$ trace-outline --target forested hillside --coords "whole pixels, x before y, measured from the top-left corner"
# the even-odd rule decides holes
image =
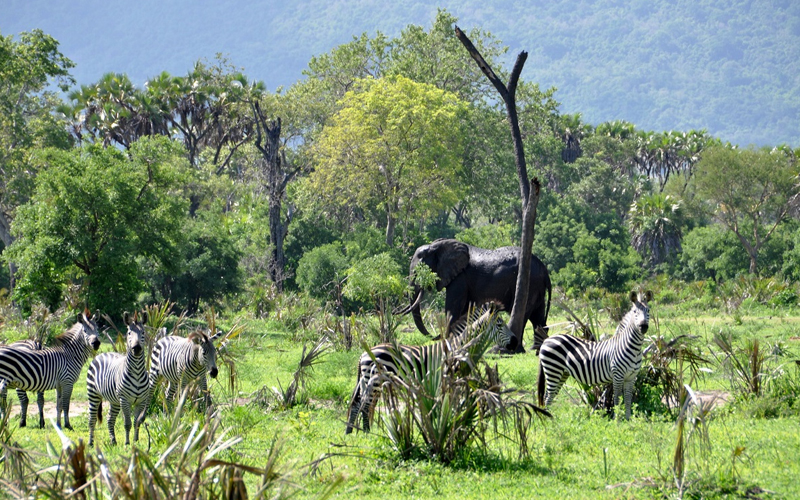
[[[523,77],[544,87],[556,86],[563,113],[581,113],[589,124],[623,119],[647,130],[707,129],[714,136],[739,144],[800,144],[800,4],[791,0],[762,0],[733,2],[646,0],[632,2],[557,0],[551,1],[443,0],[438,4],[458,18],[461,27],[486,29],[510,47],[507,63],[522,49],[531,54]],[[312,55],[319,55],[365,32],[372,36],[379,30],[392,37],[409,23],[430,27],[437,5],[400,0],[395,2],[302,0],[297,2],[253,1],[245,5],[229,0],[213,2],[172,1],[109,2],[94,0],[73,4],[40,0],[6,0],[0,8],[0,31],[4,36],[39,27],[60,41],[63,52],[77,63],[74,73],[79,83],[90,83],[109,71],[125,73],[137,84],[165,70],[177,75],[187,72],[196,60],[224,53],[252,78],[265,81],[270,90],[297,82]]]

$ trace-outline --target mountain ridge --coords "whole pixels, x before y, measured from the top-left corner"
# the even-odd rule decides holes
[[[444,0],[437,4],[459,18],[461,28],[485,28],[510,48],[504,63],[509,67],[521,49],[530,52],[522,78],[546,87],[555,86],[562,113],[581,113],[588,124],[624,119],[647,131],[705,129],[718,138],[740,144],[800,144],[800,3],[789,0],[734,0],[722,6],[712,0],[680,1],[656,0],[554,0],[550,1]],[[81,0],[75,4],[37,0],[6,0],[0,14],[0,32],[5,36],[40,28],[60,41],[62,52],[78,64],[72,71],[79,84],[92,83],[108,72],[127,73],[138,86],[163,70],[178,75],[186,73],[195,61],[223,53],[252,79],[263,80],[271,90],[297,82],[311,57],[323,53],[363,33],[395,36],[409,23],[430,27],[438,7],[411,0],[384,1],[374,0],[305,0],[292,3],[258,0],[242,5],[232,0],[142,0],[135,2]]]

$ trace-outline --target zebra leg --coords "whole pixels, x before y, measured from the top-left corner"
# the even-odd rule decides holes
[[[8,409],[7,406],[7,381],[3,378],[0,382],[0,417],[5,418]]]
[[[114,429],[117,416],[120,411],[120,404],[111,402],[107,422],[110,438],[110,442],[113,446],[117,444],[116,440],[115,431]]]
[[[149,398],[143,398],[145,399],[140,399],[136,406],[133,414],[134,418],[133,425],[134,423],[134,434],[133,441],[137,442],[139,438],[139,429],[140,425],[144,422],[147,409],[149,405]]]
[[[168,384],[166,398],[167,407],[170,412],[173,410],[173,402],[177,388],[179,384],[175,382],[169,381],[168,380]]]
[[[73,388],[71,384],[62,387],[62,402],[61,400],[64,416],[64,428],[71,430],[73,429],[69,421],[69,411],[71,395]]]
[[[625,414],[625,419],[629,421],[631,417],[632,397],[635,377],[630,379],[626,379],[624,383],[624,394]]]
[[[374,373],[364,386],[361,393],[363,394],[359,409],[362,419],[362,425],[364,432],[370,432],[370,425],[379,394],[379,390],[377,390],[379,373]]]
[[[26,427],[27,414],[27,410],[29,401],[26,391],[18,388],[17,387],[16,391],[20,404],[20,422],[19,427],[21,428]]]
[[[130,403],[126,398],[122,397],[120,402],[120,406],[123,414],[125,434],[125,445],[128,446],[130,445],[130,431],[132,426],[131,417],[131,407]]]
[[[58,428],[61,429],[61,423],[62,401],[62,392],[60,384],[56,389],[56,423]]]
[[[42,429],[45,427],[44,410],[44,391],[37,392],[37,403],[39,414],[39,428]]]
[[[200,398],[197,402],[197,406],[200,411],[205,412],[207,408],[211,405],[211,396],[208,392],[208,382],[205,375],[200,375],[200,377],[197,381],[197,387],[200,392]]]
[[[618,420],[620,414],[618,410],[618,406],[623,393],[624,380],[623,376],[613,372],[613,404],[614,408],[615,416]]]
[[[345,432],[346,435],[352,433],[355,426],[361,403],[361,384],[358,380],[351,397],[348,414],[348,419]]]
[[[87,387],[87,396],[89,404],[88,412],[89,412],[88,420],[89,428],[89,439],[88,446],[91,447],[94,442],[94,434],[95,426],[98,420],[99,410],[101,403],[101,396],[92,389]]]

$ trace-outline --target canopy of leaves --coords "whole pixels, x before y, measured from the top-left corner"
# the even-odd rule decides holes
[[[9,248],[7,258],[19,262],[21,285],[14,292],[23,303],[43,298],[39,292],[40,285],[51,287],[73,279],[83,281],[88,305],[114,314],[131,305],[143,285],[137,278],[137,256],[168,262],[175,251],[187,205],[177,188],[186,178],[181,146],[162,138],[157,140],[141,140],[132,146],[130,158],[118,150],[93,147],[68,152],[53,150],[45,150],[39,159],[43,167],[30,202],[20,208],[13,229],[19,239]],[[38,278],[49,276],[53,283],[42,283]]]
[[[455,181],[461,158],[461,146],[459,130],[459,115],[465,112],[465,105],[456,96],[426,84],[420,84],[399,75],[391,78],[361,80],[357,91],[348,92],[342,101],[343,107],[334,117],[331,125],[324,130],[315,147],[317,166],[309,178],[309,189],[335,210],[344,206],[356,206],[364,215],[387,221],[387,232],[397,218],[406,222],[411,216],[424,217],[449,208],[458,198],[459,187]],[[387,243],[392,240],[387,233]]]
[[[758,254],[763,245],[772,235],[776,229],[800,203],[800,163],[794,155],[781,150],[760,149],[752,148],[741,150],[723,146],[716,146],[705,151],[697,169],[695,180],[699,195],[710,203],[718,220],[736,235],[750,257],[750,273],[756,272]]]

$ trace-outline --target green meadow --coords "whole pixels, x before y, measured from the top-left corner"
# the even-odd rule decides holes
[[[650,335],[671,338],[686,334],[704,359],[698,378],[684,381],[699,397],[716,400],[700,419],[690,405],[683,430],[683,474],[679,480],[675,472],[679,410],[657,410],[652,402],[639,404],[631,421],[616,420],[582,402],[582,388],[569,380],[550,409],[554,418],[532,419],[524,454],[509,427],[501,425],[489,432],[486,442],[474,442],[446,465],[420,451],[413,459],[401,459],[388,437],[379,405],[372,433],[344,434],[347,407],[355,381],[359,347],[346,351],[336,341],[306,373],[292,408],[281,408],[275,395],[290,385],[304,349],[320,337],[316,329],[290,331],[278,320],[240,320],[243,332],[231,342],[218,378],[210,384],[220,425],[216,436],[242,439],[219,453],[218,458],[263,471],[270,463],[275,469],[273,483],[264,495],[308,497],[324,496],[370,498],[496,498],[500,497],[605,498],[800,498],[800,419],[798,413],[800,312],[795,308],[744,307],[735,315],[719,312],[704,314],[681,311],[678,305],[653,305]],[[723,331],[739,345],[759,338],[765,358],[762,368],[765,387],[761,396],[738,394],[735,377],[725,370],[722,352],[712,338]],[[135,448],[154,463],[177,439],[183,447],[196,421],[200,428],[210,419],[196,410],[185,409],[175,425],[171,414],[159,409],[150,413]],[[13,409],[4,438],[5,446],[17,445],[28,455],[33,467],[44,469],[62,460],[62,439],[49,421],[46,429],[18,428],[18,404],[13,393],[8,396]],[[534,402],[539,359],[531,352],[515,356],[486,355],[487,362],[498,367],[504,385],[529,391]],[[63,431],[73,448],[88,436],[85,376],[81,378],[73,392],[71,418],[74,429]],[[112,470],[129,472],[134,450],[123,445],[109,446],[105,420],[97,432],[98,450],[87,450],[87,457],[100,452]],[[403,323],[397,330],[401,343],[424,343],[427,339]],[[593,321],[599,333],[613,333],[614,324],[599,311]],[[264,479],[252,471],[242,474],[252,496]],[[212,467],[204,470],[203,481],[212,481],[222,473]],[[562,326],[568,320],[556,310],[549,323]],[[4,464],[5,481],[12,479],[8,457]],[[54,393],[47,393],[48,410],[51,415]],[[35,403],[29,409],[29,424],[34,422]],[[117,422],[118,439],[124,432],[120,417]],[[237,323],[233,317],[220,321],[221,325]],[[164,474],[172,469],[163,462]],[[98,486],[103,480],[96,470]]]

